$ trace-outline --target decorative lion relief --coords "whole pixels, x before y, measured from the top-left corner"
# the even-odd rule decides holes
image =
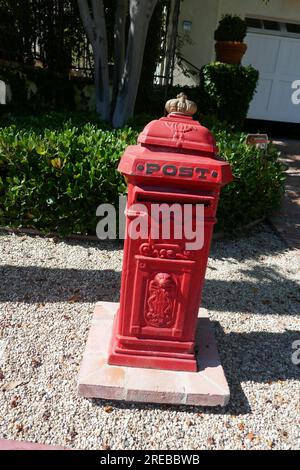
[[[141,245],[139,250],[141,255],[148,257],[166,259],[182,259],[184,260],[191,259],[191,251],[185,250],[178,245],[157,245],[149,243],[145,243]]]
[[[167,273],[157,273],[154,278],[149,284],[146,306],[147,305],[145,316],[145,321],[147,325],[159,328],[163,327],[167,328],[173,325],[175,318],[175,303],[177,287],[172,275]]]

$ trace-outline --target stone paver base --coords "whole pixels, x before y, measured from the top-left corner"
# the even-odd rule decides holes
[[[198,358],[199,372],[171,371],[107,365],[107,360],[109,345],[111,337],[114,317],[120,304],[107,302],[99,302],[96,306],[80,370],[78,382],[78,394],[83,397],[141,402],[210,406],[225,406],[229,400],[229,388],[220,361],[212,326],[205,309],[199,309],[199,315],[197,336],[198,340]]]
[[[30,442],[13,440],[0,439],[0,451],[5,450],[66,450],[65,448],[58,446],[53,446]]]

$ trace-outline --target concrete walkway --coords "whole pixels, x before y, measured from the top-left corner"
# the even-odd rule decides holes
[[[286,242],[290,248],[296,250],[298,255],[300,256],[300,141],[287,139],[281,140],[275,140],[273,142],[282,153],[281,159],[288,167],[287,171],[286,190],[282,203],[281,208],[275,215],[271,217],[270,221]]]

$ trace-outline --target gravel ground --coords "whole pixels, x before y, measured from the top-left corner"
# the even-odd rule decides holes
[[[140,405],[84,399],[76,397],[76,379],[88,332],[94,305],[97,300],[118,301],[119,292],[122,251],[117,243],[62,241],[46,238],[0,233],[1,286],[0,293],[0,437],[61,445],[71,448],[86,449],[201,449],[209,448],[245,449],[287,449],[300,447],[299,418],[300,414],[299,387],[300,368],[291,362],[292,342],[300,339],[299,324],[300,303],[299,262],[295,252],[288,251],[283,243],[268,226],[260,225],[245,238],[217,241],[213,244],[202,303],[209,311],[215,326],[222,361],[231,391],[231,399],[227,408],[212,408]]]

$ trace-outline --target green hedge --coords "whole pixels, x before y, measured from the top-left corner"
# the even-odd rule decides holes
[[[278,207],[284,190],[284,185],[285,177],[283,165],[278,160],[278,152],[274,145],[270,143],[266,152],[255,148],[246,144],[246,135],[242,133],[237,133],[233,134],[226,130],[214,129],[214,133],[217,141],[220,155],[230,163],[235,181],[222,189],[217,216],[218,220],[216,228],[218,231],[233,232],[244,226],[252,222],[265,217]]]
[[[136,133],[130,129],[108,131],[100,129],[94,124],[74,125],[71,121],[67,121],[60,130],[48,129],[42,130],[18,129],[17,124],[4,128],[0,128],[0,225],[31,226],[39,229],[64,233],[94,233],[97,222],[95,212],[98,205],[104,202],[118,203],[118,193],[123,193],[126,188],[123,178],[116,170],[119,158],[126,146],[136,141]],[[37,119],[37,129],[39,124]]]
[[[238,65],[234,65],[217,62],[213,62],[202,67],[200,77],[200,94],[201,110],[209,115],[214,115],[218,120],[226,122],[233,125],[238,129],[242,127],[248,111],[250,103],[254,95],[259,77],[259,72],[250,66],[245,67]]]
[[[65,115],[54,113],[36,118],[12,119],[7,127],[0,127],[0,226],[33,227],[47,231],[57,231],[63,234],[72,233],[95,233],[97,219],[95,214],[97,206],[104,202],[118,203],[118,194],[126,192],[126,185],[123,178],[116,170],[119,159],[127,145],[135,143],[138,133],[129,127],[119,130],[110,130],[95,123],[87,123],[79,116],[74,116],[69,121]],[[218,230],[232,231],[258,218],[264,217],[278,205],[283,188],[283,172],[274,147],[270,145],[266,154],[245,144],[245,135],[232,133],[214,125],[214,130],[221,153],[232,165],[235,181],[223,189],[218,214]]]

